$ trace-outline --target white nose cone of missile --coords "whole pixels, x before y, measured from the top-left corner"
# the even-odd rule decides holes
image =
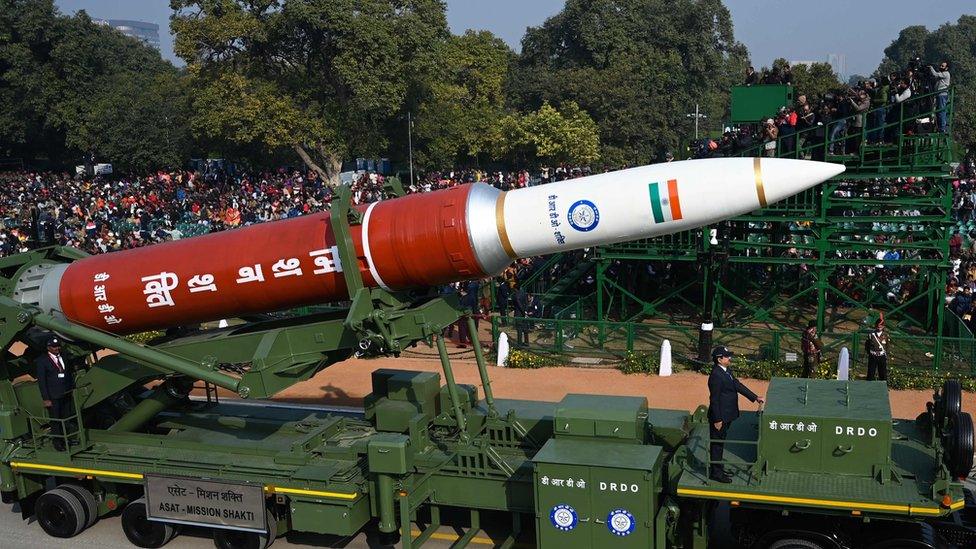
[[[482,213],[469,218],[473,246],[486,272],[498,271],[514,258],[535,256],[668,234],[703,226],[754,211],[815,186],[843,172],[844,165],[812,161],[770,158],[720,158],[661,163],[500,193],[491,213],[487,208],[475,208]]]

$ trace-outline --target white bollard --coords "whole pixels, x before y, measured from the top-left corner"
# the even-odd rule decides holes
[[[496,366],[504,367],[509,353],[509,348],[508,337],[505,332],[501,332],[498,339],[497,348],[497,357]]]
[[[672,359],[671,346],[669,340],[664,340],[661,347],[661,352],[659,366],[659,376],[670,376],[672,373]]]
[[[837,378],[839,380],[849,380],[849,364],[850,358],[848,349],[844,346],[840,352],[838,357]]]

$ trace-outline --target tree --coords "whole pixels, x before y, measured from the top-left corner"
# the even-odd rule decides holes
[[[900,31],[899,35],[884,51],[884,57],[874,76],[888,75],[893,72],[899,72],[907,66],[908,62],[918,56],[926,54],[927,42],[930,34],[926,27],[921,25],[907,27]]]
[[[504,85],[514,53],[503,41],[487,31],[469,31],[463,35],[449,37],[441,46],[437,54],[437,67],[427,86],[417,114],[418,164],[428,168],[439,168],[487,157],[500,137],[499,120],[506,116]]]
[[[552,107],[547,101],[537,111],[524,114],[512,113],[500,121],[501,135],[498,144],[497,156],[512,156],[517,163],[523,163],[528,159],[536,159],[551,163],[589,164],[599,159],[599,142],[598,128],[595,122],[573,102],[565,102],[558,110]]]
[[[711,120],[721,120],[728,109],[729,89],[740,80],[748,63],[746,49],[734,39],[729,11],[717,0],[568,0],[563,11],[547,20],[541,27],[529,29],[522,42],[522,51],[509,82],[509,94],[513,105],[524,110],[538,110],[546,100],[554,105],[570,99],[591,115],[599,129],[602,161],[612,165],[647,163],[665,149],[673,150],[692,133],[694,121],[684,116],[698,105]]]
[[[811,102],[823,97],[825,93],[842,87],[843,85],[830,64],[826,63],[814,63],[810,65],[799,65],[792,67],[793,83],[798,94],[806,94]]]
[[[797,94],[807,95],[810,101],[814,102],[828,92],[836,90],[844,85],[828,63],[819,63],[790,65],[786,58],[778,58],[773,61],[771,68],[783,72],[787,66],[791,68],[792,82]],[[761,71],[767,71],[765,66]]]
[[[55,165],[79,159],[83,154],[94,152],[101,157],[124,166],[135,157],[167,163],[179,157],[186,142],[186,134],[182,124],[165,124],[166,111],[176,117],[182,91],[176,86],[177,70],[162,59],[157,51],[108,27],[95,24],[83,11],[71,17],[60,14],[51,0],[0,0],[0,155],[20,156],[29,159],[46,158]],[[166,103],[160,108],[154,103]]]
[[[124,171],[146,172],[164,167],[178,167],[184,164],[191,147],[191,138],[186,123],[191,114],[185,79],[172,72],[164,72],[156,75],[140,75],[120,74],[109,77],[98,83],[95,92],[77,125],[66,136],[67,144],[74,149],[94,152],[98,158],[110,159],[114,166]]]
[[[925,71],[928,64],[936,65],[940,60],[948,60],[951,65],[951,76],[955,94],[953,125],[953,135],[957,142],[970,149],[976,147],[976,78],[976,16],[964,15],[954,24],[945,24],[930,33],[924,26],[913,26],[903,29],[898,36],[884,51],[885,56],[875,73],[877,77],[904,70],[914,59],[920,59]]]
[[[201,96],[195,128],[213,138],[221,131],[207,129],[209,124],[226,131],[226,139],[238,145],[258,141],[265,149],[291,148],[313,169],[335,185],[343,159],[349,155],[375,155],[387,148],[390,125],[399,118],[405,102],[433,72],[437,50],[448,36],[444,4],[438,0],[172,0],[172,28],[176,35],[176,53],[187,62]],[[241,94],[233,94],[223,89],[226,84]]]

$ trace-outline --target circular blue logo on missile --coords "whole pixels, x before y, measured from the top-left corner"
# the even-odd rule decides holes
[[[574,508],[565,504],[560,504],[553,507],[550,513],[550,520],[554,527],[562,531],[571,531],[578,525],[578,515]]]
[[[586,200],[579,200],[570,206],[567,216],[570,224],[576,231],[586,232],[590,231],[597,227],[600,219],[600,214],[598,209],[593,202]]]
[[[610,532],[615,535],[621,537],[630,535],[634,531],[636,522],[633,515],[625,509],[613,509],[608,515],[606,521],[607,526]]]

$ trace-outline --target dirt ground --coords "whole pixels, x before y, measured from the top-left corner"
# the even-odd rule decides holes
[[[668,377],[641,375],[626,375],[613,368],[576,366],[535,369],[513,369],[488,365],[494,398],[534,400],[557,402],[570,393],[634,396],[647,396],[650,408],[694,410],[697,406],[708,402],[707,377],[697,373],[681,372]],[[442,373],[441,366],[435,350],[408,351],[409,355],[397,358],[351,359],[337,363],[323,370],[311,379],[282,391],[273,400],[299,403],[340,406],[360,406],[364,397],[371,392],[371,371],[382,368],[435,372]],[[889,392],[893,417],[913,419],[925,409],[925,404],[932,399],[932,390],[917,391],[904,390]],[[448,349],[457,383],[478,385],[480,398],[484,398],[484,391],[470,347],[462,349],[450,342]],[[744,383],[759,395],[764,395],[768,386],[766,381],[743,379]],[[963,408],[971,410],[976,396],[972,392],[963,395]],[[740,396],[740,409],[755,410],[758,406]],[[236,397],[233,393],[220,389],[219,394],[224,398]]]
[[[624,374],[615,369],[601,368],[563,367],[529,370],[488,366],[494,398],[558,401],[568,393],[581,393],[648,397],[649,407],[692,410],[708,401],[707,377],[696,373],[678,373],[668,377]],[[371,390],[371,371],[381,368],[441,372],[440,363],[436,359],[401,357],[377,359],[352,359],[330,366],[308,381],[294,386],[276,395],[275,400],[312,404],[358,406]],[[913,419],[925,409],[925,403],[932,399],[932,391],[891,391],[890,396],[893,417]],[[475,361],[471,359],[451,358],[457,383],[477,385],[482,399],[484,392]],[[769,382],[755,380],[742,381],[758,394],[764,395]],[[754,410],[758,406],[741,397],[740,406],[743,410]],[[973,397],[967,393],[963,401]]]

